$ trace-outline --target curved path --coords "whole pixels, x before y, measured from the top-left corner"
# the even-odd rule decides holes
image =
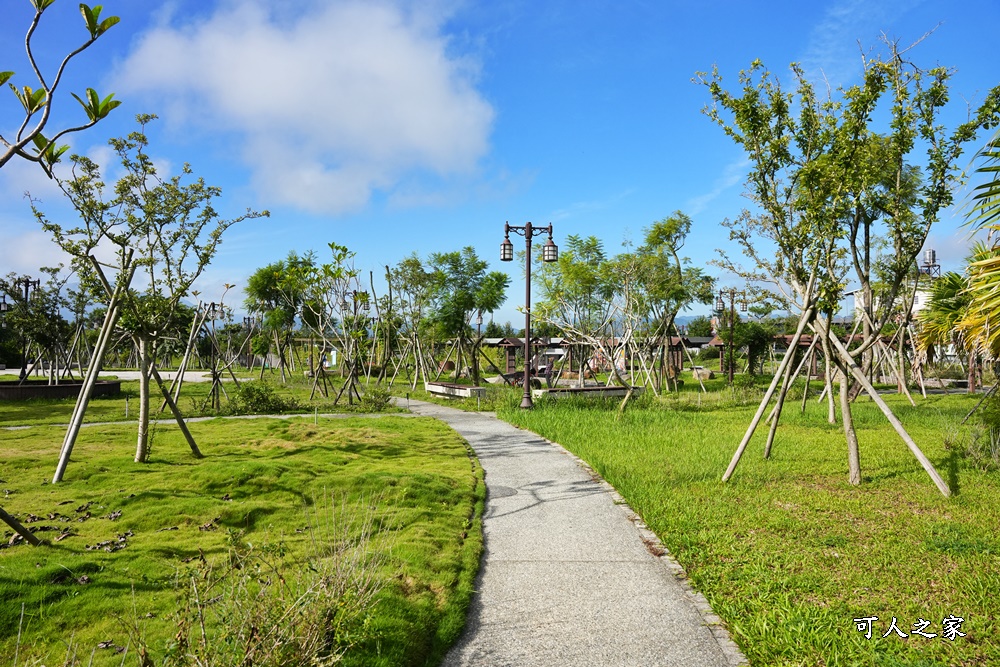
[[[465,632],[443,661],[445,666],[554,667],[565,665],[608,665],[718,667],[747,664],[701,595],[689,589],[682,570],[609,485],[562,447],[483,413],[471,413],[424,402],[410,401],[411,412],[444,420],[470,443],[486,473],[487,499],[484,517],[485,551]]]

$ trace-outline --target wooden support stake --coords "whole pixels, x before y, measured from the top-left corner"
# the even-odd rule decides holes
[[[0,507],[0,519],[14,530],[18,534],[34,546],[39,546],[43,543],[19,522],[12,516]]]

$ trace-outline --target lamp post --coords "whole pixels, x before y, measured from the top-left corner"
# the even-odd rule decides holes
[[[476,322],[477,326],[477,337],[473,352],[473,360],[474,382],[475,386],[479,386],[480,382],[480,376],[479,355],[480,347],[482,343],[482,335],[481,330],[483,319],[481,310],[477,312]]]
[[[33,280],[28,276],[24,276],[13,281],[14,288],[23,287],[24,311],[26,318],[28,314],[27,311],[32,288],[37,291],[40,286],[40,279]],[[28,340],[26,335],[22,337],[22,368],[19,376],[19,380],[23,380],[27,377],[28,357]]]
[[[512,226],[505,222],[505,238],[501,245],[500,261],[512,261],[514,256],[513,245],[509,238],[510,231],[525,236],[526,250],[525,269],[526,273],[525,296],[524,366],[524,379],[523,384],[524,392],[520,408],[529,409],[533,407],[530,382],[531,348],[531,312],[530,308],[531,296],[531,242],[534,232],[547,232],[548,238],[542,249],[542,257],[544,262],[555,262],[558,258],[558,249],[552,238],[553,229],[551,224],[545,227],[534,225],[530,221],[522,226]]]
[[[735,301],[737,294],[742,298],[740,306],[741,313],[747,311],[746,295],[745,292],[734,288],[726,288],[719,291],[715,306],[717,311],[723,313],[725,309],[725,302],[724,297],[728,295],[729,299],[730,318],[729,327],[730,338],[729,343],[728,383],[732,386],[734,379],[734,355],[735,341],[734,337],[735,327]]]

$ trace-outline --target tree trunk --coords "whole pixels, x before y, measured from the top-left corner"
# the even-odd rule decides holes
[[[824,392],[827,400],[828,408],[828,423],[832,424],[836,424],[836,413],[835,402],[833,396],[833,374],[832,353],[829,337],[823,336],[821,340],[824,354],[825,376],[825,387]]]
[[[849,482],[856,486],[861,484],[861,477],[860,460],[858,440],[854,426],[849,394],[849,388],[848,371],[846,367],[841,367],[840,397],[842,421],[848,450],[849,476]]]
[[[150,374],[149,343],[145,338],[139,337],[138,345],[139,391],[140,389],[137,441],[135,463],[142,463],[147,461],[149,453],[149,424],[150,408],[149,404]]]
[[[951,495],[950,489],[937,472],[933,465],[908,434],[896,416],[864,375],[847,350],[836,337],[830,337],[831,342],[836,348],[843,362],[876,404],[927,473],[942,494],[947,497]]]

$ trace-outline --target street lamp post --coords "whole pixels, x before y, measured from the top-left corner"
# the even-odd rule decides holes
[[[734,356],[735,340],[734,336],[735,328],[735,301],[738,294],[742,299],[740,306],[741,312],[747,312],[746,296],[745,292],[731,288],[721,289],[716,300],[716,310],[722,313],[725,309],[725,302],[724,298],[727,294],[729,298],[730,319],[729,326],[729,345],[728,381],[731,386],[734,380]]]
[[[512,226],[505,222],[505,238],[501,245],[501,261],[512,261],[514,253],[512,244],[509,238],[510,231],[525,236],[526,246],[525,268],[526,272],[525,295],[524,367],[523,396],[520,408],[529,409],[533,407],[530,382],[531,348],[531,312],[530,308],[531,298],[531,242],[534,232],[547,232],[548,238],[542,249],[542,257],[544,262],[555,262],[558,258],[558,249],[552,238],[553,229],[551,224],[545,227],[534,225],[530,222],[522,226]]]
[[[477,326],[477,337],[473,352],[473,356],[474,385],[479,386],[480,382],[480,372],[479,359],[480,347],[482,343],[482,335],[481,330],[483,319],[481,310],[477,312],[476,322]]]
[[[32,288],[37,291],[40,286],[40,279],[33,280],[28,276],[24,276],[14,280],[13,284],[15,288],[23,287],[23,294],[25,313],[27,317],[27,309]],[[27,336],[22,336],[22,368],[19,376],[19,380],[24,380],[27,375],[28,358],[28,341]]]

